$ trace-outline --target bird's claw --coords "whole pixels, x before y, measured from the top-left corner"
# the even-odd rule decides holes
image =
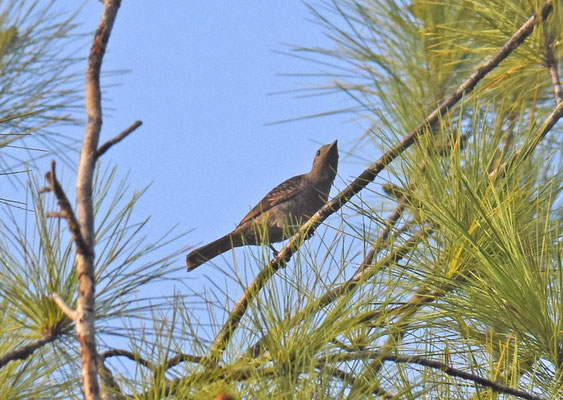
[[[274,257],[277,257],[279,252],[274,248],[276,247],[272,247],[274,246],[270,244],[268,245],[273,252]]]

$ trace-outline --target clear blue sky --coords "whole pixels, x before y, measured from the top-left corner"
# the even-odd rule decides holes
[[[155,238],[177,223],[183,231],[194,229],[186,238],[187,244],[202,244],[225,234],[272,188],[287,178],[308,171],[318,146],[338,139],[340,146],[340,176],[346,179],[361,172],[363,166],[348,161],[345,153],[364,131],[355,123],[347,123],[348,116],[322,118],[272,125],[268,123],[327,111],[345,106],[342,97],[326,96],[301,99],[292,94],[274,95],[268,94],[303,87],[307,82],[307,77],[284,77],[279,74],[319,72],[320,66],[275,52],[291,50],[289,44],[304,46],[328,46],[329,42],[319,26],[311,21],[312,14],[299,0],[246,2],[222,1],[145,1],[123,0],[103,65],[104,71],[130,69],[129,73],[108,79],[104,82],[119,82],[120,86],[107,88],[104,94],[105,115],[101,142],[109,139],[140,118],[145,124],[125,141],[111,149],[105,159],[117,161],[123,174],[129,169],[132,186],[139,189],[152,181],[152,186],[141,202],[137,216],[153,215],[148,234]],[[80,14],[81,31],[92,31],[96,28],[102,8],[101,2],[89,0]],[[214,270],[203,266],[185,277],[198,278],[206,273],[215,274]],[[57,1],[57,7],[70,10],[76,5],[76,0]],[[336,187],[344,188],[341,178],[337,178]],[[77,135],[84,132],[78,128]]]

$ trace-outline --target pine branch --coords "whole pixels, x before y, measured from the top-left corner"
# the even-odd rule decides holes
[[[20,360],[24,360],[31,356],[35,351],[49,343],[55,340],[59,334],[58,334],[56,330],[50,330],[39,339],[33,342],[6,353],[0,356],[0,369],[12,361]]]
[[[154,365],[150,362],[142,357],[138,354],[133,353],[133,352],[121,349],[111,349],[104,352],[100,354],[100,360],[104,361],[109,358],[114,357],[124,357],[132,361],[149,369],[153,373],[157,370],[157,366]]]
[[[323,295],[311,305],[297,313],[288,324],[286,329],[289,330],[312,314],[321,310],[342,296],[351,293],[359,284],[387,266],[397,263],[425,237],[431,234],[432,230],[422,231],[408,240],[404,245],[394,250],[379,263],[371,266],[367,268],[368,264],[372,262],[375,250],[382,239],[387,235],[385,229],[379,238],[375,243],[373,248],[369,251],[364,260],[352,278],[330,291]],[[250,348],[249,352],[253,357],[257,357],[262,351],[263,343],[268,340],[269,335],[266,335]],[[359,322],[366,322],[365,317]]]
[[[315,230],[322,222],[339,209],[375,179],[388,165],[413,144],[426,131],[435,131],[442,117],[448,113],[464,95],[469,94],[485,76],[494,69],[528,38],[539,21],[545,20],[553,10],[552,0],[547,0],[540,12],[533,15],[516,31],[499,51],[491,58],[482,64],[438,107],[413,131],[361,174],[346,188],[314,215],[290,240],[270,263],[259,274],[247,288],[233,309],[216,338],[205,361],[218,361],[249,306],[264,285],[279,269],[284,267],[304,241],[314,234]]]
[[[46,175],[46,179],[51,183],[49,187],[41,189],[40,193],[51,191],[54,193],[61,211],[58,213],[48,213],[47,216],[52,217],[61,217],[66,219],[68,225],[77,248],[77,253],[81,254],[84,257],[92,256],[91,255],[93,251],[89,245],[85,241],[80,229],[80,225],[72,207],[62,187],[58,181],[56,175],[56,165],[55,161],[51,161],[51,170]]]
[[[324,358],[318,361],[319,364],[324,365],[330,362],[340,362],[371,359],[381,363],[387,361],[398,363],[413,364],[419,365],[439,370],[450,376],[456,377],[471,381],[481,386],[490,388],[495,392],[508,394],[528,400],[546,400],[543,398],[502,384],[465,371],[460,369],[454,368],[444,363],[437,361],[414,355],[400,355],[386,354],[379,352],[368,352],[363,351],[359,352],[338,354]]]
[[[97,354],[95,332],[95,281],[94,258],[95,237],[94,222],[94,211],[92,194],[93,190],[93,177],[97,158],[98,144],[102,123],[102,114],[100,80],[100,70],[113,25],[122,0],[105,0],[104,8],[89,55],[86,77],[86,108],[88,119],[79,163],[77,183],[77,200],[80,225],[80,232],[90,252],[77,255],[77,269],[80,282],[79,298],[77,302],[76,317],[76,329],[81,348],[82,370],[82,378],[84,390],[84,396],[86,400],[100,400],[100,390],[98,378]]]

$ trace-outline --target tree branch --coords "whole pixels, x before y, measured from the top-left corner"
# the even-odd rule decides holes
[[[157,367],[148,361],[143,358],[139,355],[129,351],[120,349],[112,349],[104,352],[100,355],[101,360],[104,361],[108,358],[113,357],[118,357],[116,356],[124,357],[141,365],[147,368],[153,372],[157,371]]]
[[[55,340],[58,335],[57,330],[50,330],[39,339],[31,343],[8,352],[1,356],[0,357],[0,369],[12,361],[19,360],[24,360],[31,355],[38,349],[51,342]]]
[[[55,302],[67,317],[76,323],[77,315],[76,311],[72,310],[57,293],[52,293],[52,297]]]
[[[329,291],[323,295],[310,306],[302,310],[292,317],[292,321],[288,325],[288,330],[307,318],[311,314],[324,308],[333,302],[338,298],[353,291],[361,281],[368,279],[383,268],[391,264],[400,261],[407,253],[419,243],[422,238],[428,236],[433,231],[422,231],[405,242],[405,244],[395,250],[379,263],[379,265],[374,265],[369,268],[365,268],[372,260],[377,246],[382,245],[381,241],[388,235],[388,231],[384,230],[364,259],[354,276],[344,283]],[[268,333],[250,348],[250,353],[253,357],[257,357],[262,351],[263,343],[268,339]],[[391,219],[398,218],[395,215],[401,211],[397,209]],[[359,321],[365,322],[364,318]]]
[[[131,126],[121,133],[112,139],[111,139],[98,148],[96,154],[96,158],[100,157],[114,145],[118,143],[129,135],[142,125],[142,121],[138,120],[138,121],[134,122]]]
[[[119,385],[116,381],[111,370],[106,366],[104,360],[100,359],[98,362],[98,370],[102,383],[102,398],[106,399],[117,400],[124,400],[128,398],[128,397],[124,395]]]
[[[380,352],[368,352],[363,351],[359,352],[339,354],[319,360],[320,363],[327,363],[327,359],[334,362],[340,362],[363,359],[371,359],[383,362],[388,361],[399,363],[414,364],[440,370],[450,376],[456,377],[471,381],[479,385],[490,388],[496,392],[508,394],[528,400],[545,400],[544,398],[531,394],[521,390],[512,388],[503,384],[495,382],[477,375],[460,370],[438,361],[430,360],[426,358],[414,355],[402,355],[384,354]]]
[[[252,283],[248,286],[215,339],[207,359],[218,361],[245,313],[250,303],[269,279],[290,260],[292,256],[306,239],[313,235],[317,227],[332,214],[338,210],[371,182],[396,158],[407,149],[426,131],[434,132],[438,125],[442,116],[446,115],[453,106],[465,95],[472,91],[481,80],[513,52],[531,33],[540,20],[545,20],[553,10],[552,0],[547,0],[540,12],[535,14],[526,21],[518,31],[514,33],[501,49],[493,57],[482,64],[438,107],[413,131],[361,174],[345,189],[307,221],[282,249],[277,255],[259,274]]]
[[[80,283],[79,296],[77,303],[76,331],[81,346],[82,376],[85,400],[100,400],[100,388],[98,380],[98,360],[95,333],[95,285],[94,252],[95,245],[94,212],[92,194],[93,177],[97,156],[97,150],[102,123],[102,114],[100,80],[100,73],[103,59],[112,28],[120,5],[122,0],[105,0],[103,12],[90,51],[86,76],[86,109],[88,117],[78,170],[77,187],[77,205],[79,217],[81,235],[89,251],[83,254],[77,253],[77,269]]]
[[[329,363],[319,360],[316,364],[315,369],[328,374],[342,381],[351,386],[356,384],[356,378],[353,374],[331,366],[327,365]],[[378,396],[384,399],[392,399],[396,397],[388,393],[380,387],[378,386],[372,391],[374,396]]]
[[[91,250],[85,241],[80,230],[80,226],[72,207],[62,187],[56,177],[56,165],[55,161],[51,161],[51,170],[46,175],[46,179],[50,182],[50,187],[42,189],[40,192],[52,191],[55,195],[59,206],[61,210],[59,213],[49,213],[49,216],[63,217],[66,219],[74,241],[77,247],[77,252],[83,255],[89,255]]]
[[[167,370],[176,366],[183,362],[199,363],[202,361],[202,357],[181,353],[165,361],[162,366],[156,366],[143,358],[139,355],[129,351],[120,349],[112,349],[104,352],[99,356],[104,362],[107,358],[120,356],[125,357],[149,369],[153,373],[159,370]]]

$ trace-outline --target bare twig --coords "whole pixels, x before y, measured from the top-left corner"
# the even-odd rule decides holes
[[[458,369],[452,367],[444,363],[437,361],[414,355],[404,355],[384,354],[380,352],[371,352],[361,351],[352,353],[342,353],[326,357],[318,361],[323,365],[330,361],[337,362],[342,362],[354,360],[368,359],[372,359],[383,362],[388,361],[399,363],[414,364],[440,370],[446,374],[451,376],[469,380],[479,385],[490,388],[496,392],[508,394],[528,400],[544,400],[544,398],[501,384],[471,373]]]
[[[42,192],[51,191],[55,194],[61,211],[57,213],[48,213],[52,216],[60,217],[61,215],[66,219],[74,241],[75,241],[77,248],[77,252],[84,255],[88,255],[91,251],[90,247],[86,244],[81,232],[79,223],[67,197],[56,177],[56,166],[55,161],[51,161],[51,170],[45,175],[50,184],[49,191],[46,187]]]
[[[98,148],[96,154],[96,158],[99,158],[101,156],[114,145],[116,144],[125,138],[139,127],[142,125],[142,121],[138,120],[138,121],[134,122],[131,126],[121,133],[115,137],[111,139]]]
[[[181,353],[171,358],[165,362],[165,369],[169,369],[174,367],[178,365],[183,362],[198,363],[202,361],[203,357],[186,354]]]
[[[137,354],[123,349],[111,349],[100,354],[100,357],[104,362],[107,358],[120,356],[121,357],[125,357],[145,367],[154,372],[160,369],[165,370],[175,367],[183,362],[200,363],[203,357],[181,353],[165,361],[162,366],[159,367],[154,365]]]
[[[8,352],[0,356],[0,369],[10,362],[17,360],[24,360],[31,355],[38,349],[51,342],[55,340],[58,335],[57,330],[50,330],[39,339],[29,344]]]
[[[121,349],[112,349],[104,352],[100,354],[101,361],[105,361],[108,358],[114,357],[118,356],[128,358],[128,359],[137,363],[147,368],[153,372],[156,371],[157,367],[148,361],[143,358],[139,355],[129,351]]]
[[[55,218],[64,219],[65,217],[64,213],[60,212],[46,212],[45,215],[48,218]]]
[[[328,363],[318,360],[315,366],[315,369],[327,374],[331,375],[337,379],[342,381],[351,386],[357,384],[356,378],[353,374],[331,366],[327,365]],[[397,397],[390,394],[377,385],[372,391],[373,395],[379,396],[384,399],[392,399]]]
[[[67,317],[73,321],[76,322],[77,315],[76,311],[72,310],[57,293],[52,293],[52,297],[55,302]]]
[[[98,378],[97,354],[95,332],[95,281],[94,258],[95,237],[94,222],[94,211],[92,195],[93,176],[97,157],[97,151],[102,122],[101,92],[100,85],[100,71],[106,48],[121,0],[105,0],[103,12],[90,51],[86,76],[86,109],[88,117],[78,170],[77,187],[77,205],[79,217],[81,235],[89,251],[77,254],[77,269],[80,282],[79,297],[77,303],[76,331],[81,346],[82,376],[85,400],[100,400],[100,390]]]
[[[294,235],[271,262],[263,269],[252,283],[248,286],[215,339],[210,351],[209,360],[219,360],[233,333],[238,326],[250,303],[269,279],[281,268],[285,266],[303,242],[312,235],[318,226],[376,178],[380,172],[396,158],[407,149],[426,131],[434,132],[443,116],[465,95],[473,90],[480,81],[514,51],[532,32],[534,28],[540,20],[545,20],[553,10],[552,0],[548,0],[543,6],[540,13],[536,13],[525,22],[522,26],[493,57],[479,66],[460,86],[413,131],[361,174],[345,189],[329,202],[302,226],[298,233]]]

